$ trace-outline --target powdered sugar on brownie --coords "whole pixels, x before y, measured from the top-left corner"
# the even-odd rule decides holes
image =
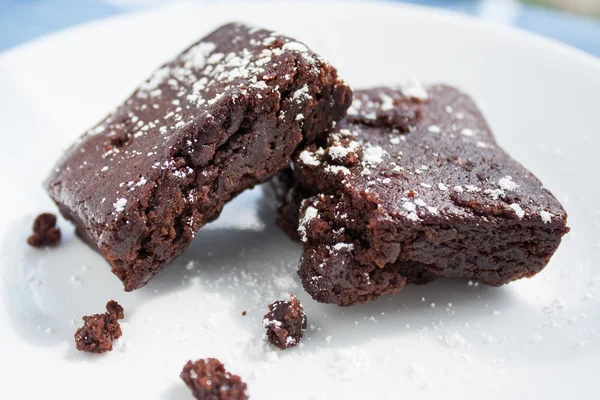
[[[427,87],[428,98],[408,96],[406,91],[378,88],[356,92],[353,109],[335,132],[322,137],[319,147],[309,146],[311,155],[321,163],[317,166],[307,166],[302,155],[294,161],[293,175],[298,176],[297,190],[316,201],[301,207],[300,233],[304,243],[304,251],[299,270],[305,289],[318,301],[346,305],[368,301],[382,294],[394,293],[404,285],[402,277],[419,282],[432,280],[427,273],[452,277],[462,276],[492,285],[499,285],[540,271],[565,232],[566,215],[558,202],[544,190],[536,179],[498,147],[483,117],[471,99],[454,88],[437,85]],[[360,143],[360,149],[350,157],[348,139]],[[549,240],[549,246],[526,246],[528,240]],[[345,172],[334,174],[330,172],[335,167],[343,167]],[[555,224],[556,230],[543,227],[549,223]],[[346,251],[346,244],[352,244],[352,251]],[[477,145],[479,141],[486,143],[485,148]],[[550,213],[562,215],[550,218]]]
[[[381,146],[367,144],[367,146],[363,150],[363,157],[362,161],[364,166],[375,166],[383,162],[383,157],[386,152]]]
[[[307,150],[303,150],[300,154],[299,156],[300,160],[303,164],[312,166],[316,166],[320,165],[320,161],[316,158],[314,154]]]
[[[329,148],[329,155],[335,160],[341,160],[348,156],[348,154],[353,150],[348,148],[341,145],[334,145]]]
[[[299,223],[298,232],[302,241],[306,241],[307,239],[306,225],[313,219],[318,217],[318,211],[315,207],[311,205],[306,208],[301,218]]]
[[[407,201],[402,204],[402,206],[406,211],[414,213],[415,211],[416,213],[416,206],[414,203],[410,202]]]
[[[549,224],[552,220],[552,214],[546,211],[542,210],[541,212],[540,210],[540,216],[542,221],[547,224],[548,222]]]
[[[119,198],[113,205],[115,213],[119,213],[123,211],[127,203],[127,199],[123,198]]]
[[[423,101],[427,100],[429,96],[426,89],[422,86],[419,80],[415,78],[413,78],[406,83],[400,86],[400,89],[405,97],[417,99]]]
[[[351,172],[350,171],[347,167],[343,166],[333,165],[329,165],[325,167],[325,170],[334,174],[336,174],[339,172],[340,172],[345,175],[350,175]]]
[[[487,189],[483,191],[485,192],[484,193],[494,200],[498,200],[499,198],[504,197],[505,192],[501,189]]]
[[[174,61],[158,69],[148,80],[141,84],[136,94],[138,101],[135,106],[129,108],[127,115],[130,121],[136,124],[130,135],[136,137],[158,133],[161,121],[168,120],[172,123],[159,133],[166,138],[176,130],[183,127],[198,115],[205,111],[211,114],[209,110],[228,95],[234,99],[244,96],[264,96],[261,92],[267,90],[278,90],[265,82],[269,68],[277,63],[278,57],[284,56],[286,52],[298,52],[314,66],[313,73],[318,73],[318,66],[322,63],[322,59],[309,51],[306,46],[282,36],[273,36],[268,45],[258,38],[266,38],[268,31],[258,31],[253,34],[257,39],[251,41],[251,45],[238,52],[220,53],[216,43],[209,41],[202,41],[192,46]],[[119,114],[119,109],[115,114],[111,115],[99,126],[90,130],[91,135],[109,131],[108,136],[116,137],[129,124]],[[292,99],[300,103],[310,100],[313,94],[307,84],[294,92]],[[157,102],[163,98],[175,96],[177,101],[167,105],[163,104],[158,108]],[[239,25],[238,30],[243,31],[248,28]],[[277,42],[280,47],[269,47]],[[153,109],[151,120],[147,117]],[[118,152],[113,152],[108,156],[114,156]],[[285,76],[291,82],[292,76]],[[161,115],[157,115],[156,110],[160,110]]]
[[[329,130],[342,118],[350,102],[351,89],[337,77],[336,71],[326,60],[295,40],[264,29],[255,29],[239,24],[228,24],[211,33],[156,70],[129,98],[72,146],[54,170],[48,181],[48,190],[67,218],[76,223],[79,234],[103,253],[128,291],[141,287],[188,246],[198,229],[216,217],[226,202],[242,191],[265,181],[284,168],[299,144],[313,142],[317,135]],[[319,165],[309,156],[306,162]]]
[[[293,100],[294,100],[299,102],[308,100],[308,99],[312,98],[311,93],[310,95],[308,85],[304,85],[301,89],[298,89],[295,93],[294,91]]]
[[[514,182],[512,181],[512,177],[510,176],[506,176],[500,179],[499,178],[498,184],[502,190],[510,191],[514,190],[519,186]]]
[[[284,44],[282,48],[284,50],[290,50],[302,52],[307,52],[308,48],[303,44],[298,42],[289,42],[285,44]]]
[[[345,243],[341,242],[343,243],[338,243],[333,246],[333,249],[337,251],[339,251],[343,249],[349,250],[353,250],[354,249],[354,245],[351,243]]]
[[[521,219],[524,217],[525,213],[524,211],[519,204],[513,203],[509,205],[510,208],[514,210],[517,216]]]

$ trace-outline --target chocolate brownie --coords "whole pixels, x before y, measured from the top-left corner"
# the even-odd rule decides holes
[[[299,219],[298,233],[305,246],[298,272],[305,288],[317,301],[345,305],[370,301],[380,295],[396,292],[408,282],[424,283],[436,277],[464,277],[489,285],[498,286],[523,277],[530,277],[543,269],[567,232],[567,214],[561,205],[539,180],[499,147],[481,113],[470,97],[449,86],[435,85],[426,89],[415,82],[402,88],[380,88],[357,92],[352,106],[336,131],[325,136],[296,155],[293,162],[293,176],[288,172],[278,178],[280,199],[279,222],[287,231]],[[299,199],[304,197],[299,217],[294,215]]]
[[[300,241],[300,237],[298,231],[299,217],[302,201],[316,194],[313,190],[304,187],[295,180],[293,171],[288,168],[275,176],[273,179],[263,186],[266,199],[276,211],[276,224],[293,240]],[[438,278],[436,274],[420,267],[417,263],[397,262],[393,266],[404,279],[406,284],[423,285],[431,282]]]
[[[242,191],[267,180],[286,167],[293,152],[301,142],[312,142],[316,136],[333,127],[344,115],[351,101],[351,89],[337,75],[336,69],[301,43],[277,33],[238,24],[229,24],[218,29],[160,68],[119,107],[77,141],[64,155],[47,181],[48,191],[66,218],[73,221],[80,236],[103,254],[128,291],[142,287],[169,262],[184,251],[200,228],[217,217],[226,202]]]
[[[113,347],[112,342],[120,337],[122,333],[118,319],[124,318],[124,310],[116,301],[110,300],[106,306],[107,312],[102,314],[95,314],[83,317],[84,325],[77,330],[74,336],[77,350],[93,353],[102,353],[111,351]]]
[[[219,360],[212,358],[196,360],[196,362],[188,361],[180,375],[181,378],[192,391],[194,397],[199,400],[246,400],[249,398],[246,392],[248,386],[241,379],[241,378],[226,371],[224,366]]]
[[[27,243],[34,247],[44,247],[56,245],[60,243],[61,235],[60,229],[56,227],[57,220],[56,215],[49,213],[42,213],[35,219],[33,227],[33,234],[27,238]]]
[[[299,301],[295,296],[291,295],[289,302],[279,300],[269,305],[269,311],[264,317],[263,324],[266,329],[267,339],[273,345],[283,350],[287,348],[296,346],[301,341],[307,326],[307,319],[302,306]]]

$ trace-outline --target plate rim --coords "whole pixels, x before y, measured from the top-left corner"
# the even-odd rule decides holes
[[[399,10],[394,13],[403,13],[400,9],[404,8],[413,10],[409,16],[425,15],[420,12],[426,13],[429,21],[443,21],[449,18],[454,20],[454,24],[450,25],[450,21],[448,21],[450,27],[460,28],[460,25],[465,26],[464,23],[471,24],[483,25],[482,33],[489,34],[489,36],[493,41],[495,36],[497,40],[505,43],[510,43],[514,40],[520,40],[526,48],[535,49],[539,49],[541,55],[549,57],[564,57],[560,54],[564,51],[570,54],[570,53],[574,53],[574,58],[572,54],[567,58],[565,58],[565,64],[573,66],[574,70],[579,71],[584,71],[589,72],[588,78],[582,82],[589,82],[590,78],[593,83],[594,81],[594,89],[596,86],[595,81],[597,78],[600,85],[600,59],[592,57],[593,65],[588,64],[588,60],[584,62],[578,62],[580,55],[575,53],[583,53],[584,59],[589,58],[587,54],[562,44],[558,42],[552,43],[554,41],[538,37],[540,35],[531,34],[510,28],[508,28],[491,24],[482,20],[480,21],[474,18],[450,12],[442,11],[425,7],[416,7],[412,6],[406,7],[404,5],[392,4],[392,7],[386,8],[386,4],[373,5],[375,4],[360,2],[366,6],[363,8],[359,7],[355,8],[355,13],[362,9],[364,10],[368,8],[383,7],[378,10]],[[159,13],[162,11],[153,9],[155,10],[146,10],[142,12],[132,13],[127,13],[87,23],[61,31],[55,33],[49,36],[43,37],[18,47],[15,56],[5,60],[0,52],[0,67],[5,66],[9,72],[15,68],[18,68],[20,62],[23,58],[23,56],[29,56],[44,48],[53,49],[64,43],[71,45],[78,41],[77,34],[94,36],[107,30],[114,26],[114,24],[126,24],[133,19],[135,21],[151,21],[161,17],[156,15],[148,16],[147,14]],[[57,346],[49,351],[43,351],[33,347],[24,340],[20,338],[19,343],[14,349],[20,350],[27,349],[27,359],[35,354],[44,361],[41,365],[47,365],[50,363],[56,363],[58,371],[69,371],[71,368],[79,368],[84,371],[88,368],[86,364],[73,364],[66,366],[61,362],[61,358],[59,362],[55,357],[61,349]],[[18,371],[13,371],[7,375],[13,378],[13,381],[8,386],[9,394],[11,389],[17,388],[21,383],[25,381]],[[405,371],[400,367],[411,362],[412,358],[405,358],[402,361],[397,370],[398,378],[402,384],[408,383],[407,377],[404,377]],[[156,396],[172,395],[176,392],[169,390],[172,388],[166,380],[167,383],[160,385],[159,391],[156,392]],[[573,369],[576,371],[583,371],[590,359],[581,357],[576,359],[577,361]],[[480,390],[483,384],[489,383],[491,375],[487,376],[480,374],[475,375],[476,379],[480,379],[482,383],[477,383],[472,387],[476,390]],[[528,340],[526,334],[538,333],[537,330],[532,327],[528,324],[524,324],[523,335],[519,336],[519,340],[523,339],[523,341]],[[492,353],[482,350],[484,345],[477,345],[477,355],[486,362],[492,360],[486,355]],[[121,393],[128,393],[134,386],[126,382],[124,382],[118,386]],[[515,369],[526,372],[532,370],[529,368],[534,368],[535,364],[529,365],[531,364],[523,364],[519,363]],[[551,363],[548,369],[562,378],[566,376],[562,372],[559,374],[557,369],[561,364]],[[215,7],[216,5],[203,3],[194,3],[194,10],[204,10],[211,6]],[[361,334],[350,334],[353,336],[346,342],[349,347],[351,343],[356,343],[362,337]],[[508,31],[508,34],[512,36],[516,34],[516,37],[497,36],[496,37],[492,31],[497,29],[500,31]],[[344,348],[344,340],[341,345],[338,344],[338,339],[335,335],[335,330],[334,333],[335,340],[334,338],[335,347],[331,347],[331,351]],[[4,321],[4,312],[5,305],[0,297],[0,320]],[[442,347],[433,347],[434,351],[432,354],[435,356],[434,352],[439,350],[439,353],[449,352],[453,350]],[[56,379],[55,381],[57,386],[49,387],[51,391],[59,389],[60,384],[66,383],[61,379]],[[476,330],[463,331],[455,328],[468,339],[471,340],[465,333],[469,332],[475,339]],[[448,392],[448,397],[455,398],[461,391],[454,389]],[[262,383],[255,383],[256,386],[250,388],[250,390],[257,394],[256,388],[259,388],[257,393],[262,393],[260,388]],[[589,346],[588,349],[584,349],[584,351],[589,351],[590,356],[596,353],[593,349],[598,349],[598,347]],[[136,332],[142,332],[145,325],[141,324],[135,327]],[[171,335],[159,336],[161,342],[165,342],[168,344],[165,339],[172,337]],[[426,398],[432,396],[436,396],[435,392],[430,391],[422,396]],[[522,36],[533,36],[534,38],[530,38],[526,40],[533,40],[534,43],[525,42]],[[169,306],[172,304],[166,299],[162,299],[160,302],[165,306]],[[116,279],[107,270],[102,274],[108,276],[113,280]],[[140,345],[136,343],[134,337],[134,351],[140,351],[136,349],[141,349]],[[430,374],[429,365],[434,365],[428,361],[422,363],[427,366],[428,370],[427,373]],[[568,389],[568,385],[557,390],[557,394]],[[180,8],[182,4],[169,6],[169,9]],[[114,360],[115,359],[111,357],[110,361],[105,360],[108,364],[105,365],[109,367]],[[317,360],[325,362],[330,358],[322,358],[318,356]],[[182,394],[185,389],[178,380],[177,382],[180,386],[173,386],[177,388],[182,387]],[[339,324],[338,330],[351,328],[352,327],[347,325],[342,328]],[[543,315],[540,310],[535,313],[536,318]],[[138,318],[142,321],[141,314],[138,309],[136,312]],[[467,27],[466,26],[465,31],[470,32],[477,32],[477,30],[472,30]],[[276,364],[276,368],[284,368],[282,363]],[[70,396],[74,389],[70,388],[66,397]],[[562,331],[553,331],[550,337],[554,334],[561,334]],[[439,306],[444,304],[439,302],[438,302],[437,310],[444,309]],[[528,391],[532,389],[535,385],[533,382],[532,386],[526,386]],[[583,391],[591,389],[587,385],[583,388]],[[33,393],[26,390],[20,393],[22,394]],[[443,365],[451,361],[441,361],[440,364]],[[324,3],[329,4],[333,7],[332,0]],[[242,363],[246,364],[245,355],[242,359]],[[424,313],[425,317],[424,320],[428,321],[429,317]],[[123,360],[129,361],[133,358],[129,357]],[[411,341],[401,342],[410,345]],[[224,10],[223,4],[217,6]],[[174,380],[178,379],[175,375],[171,376]],[[318,314],[322,321],[327,321],[322,317]],[[478,359],[474,365],[480,365]],[[0,371],[4,365],[0,362]],[[228,353],[225,353],[227,358],[228,357],[232,356]],[[514,323],[511,323],[510,327],[514,328]],[[323,334],[318,340],[322,340],[324,336]],[[431,336],[432,340],[436,340],[435,336]],[[329,388],[325,392],[329,396]],[[174,17],[171,13],[167,18]],[[493,330],[490,332],[496,334],[497,331]],[[0,236],[3,232],[3,229],[0,229]],[[413,338],[412,333],[408,337],[412,339]],[[399,297],[393,302],[400,301]],[[217,10],[217,8],[208,8],[212,10]],[[590,262],[593,262],[594,258],[590,258]],[[241,261],[235,263],[240,266]],[[415,328],[411,320],[411,325],[415,330]],[[376,358],[372,356],[371,360],[376,360]],[[550,46],[550,49],[546,49],[545,46]],[[568,362],[563,359],[564,365]],[[562,351],[571,351],[569,350],[565,350],[561,347]],[[173,14],[179,11],[171,11]],[[577,304],[583,304],[580,300]],[[414,335],[417,335],[417,331],[414,331]],[[436,374],[434,374],[432,378],[436,378]],[[498,310],[505,310],[502,308],[498,308]],[[0,261],[3,257],[0,254]],[[505,317],[499,317],[502,318],[506,318],[506,311],[505,313]],[[553,192],[558,194],[558,190]],[[12,259],[12,255],[8,258],[8,259]],[[71,283],[66,282],[66,286]],[[442,296],[442,299],[446,300],[446,298]],[[490,313],[493,308],[488,310]],[[475,344],[474,339],[471,343]],[[494,352],[498,351],[495,347]],[[495,396],[491,396],[489,397],[498,398]],[[230,4],[226,3],[224,4],[228,6]],[[368,14],[374,13],[376,12],[373,11]],[[536,47],[530,47],[530,44],[534,46]],[[251,368],[246,365],[245,368]],[[100,369],[99,371],[104,371],[104,369]],[[169,383],[171,378],[169,374]],[[581,382],[579,379],[575,382]],[[265,4],[264,0],[261,4]],[[415,14],[411,14],[414,10]],[[455,330],[451,327],[451,331]],[[256,378],[252,378],[253,380],[257,380]],[[317,386],[315,387],[319,388],[322,386]],[[497,303],[501,306],[502,303]],[[507,392],[499,392],[502,393],[509,393]],[[546,341],[549,340],[547,336]],[[350,387],[357,387],[353,385]],[[420,296],[416,299],[419,300]],[[336,323],[341,324],[339,321]],[[181,8],[184,10],[187,8]],[[4,64],[3,61],[7,61]],[[231,318],[235,318],[233,315]],[[251,329],[249,332],[253,332]],[[227,359],[223,360],[227,362]],[[490,371],[494,371],[491,368]],[[513,317],[508,316],[512,319]],[[0,348],[2,348],[1,343]],[[13,354],[12,352],[8,354]],[[14,397],[19,397],[18,395]],[[71,366],[76,365],[75,367]]]
[[[516,27],[505,25],[455,11],[437,8],[433,6],[395,2],[391,0],[374,1],[362,0],[352,0],[344,3],[343,7],[393,9],[395,13],[399,10],[428,18],[438,19],[446,23],[462,25],[468,28],[502,36],[512,40],[519,40],[530,46],[537,47],[562,57],[570,58],[598,70],[600,75],[600,58],[586,52],[554,39]],[[128,20],[135,19],[151,18],[160,14],[190,7],[199,8],[248,7],[248,2],[237,0],[218,3],[195,2],[186,0],[169,4],[152,7],[148,9],[133,11],[127,10],[123,13],[73,25],[23,43],[0,52],[0,65],[8,63],[20,53],[35,51],[37,47],[51,45],[55,42],[62,40],[65,36],[83,34]],[[295,0],[277,4],[286,7],[316,5],[317,0],[300,1]],[[339,5],[343,0],[325,0],[317,3],[320,8]],[[276,3],[268,0],[261,0],[252,2],[252,7]]]

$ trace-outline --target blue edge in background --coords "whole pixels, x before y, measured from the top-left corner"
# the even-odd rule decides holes
[[[118,1],[112,1],[112,4],[98,0],[0,0],[0,51],[55,31],[86,22],[128,12],[128,9],[114,5]],[[500,10],[486,10],[486,5],[495,4],[487,0],[409,0],[403,2],[432,6],[476,16],[513,26],[557,40],[594,55],[600,58],[600,21],[539,7],[524,5],[517,5],[512,1],[512,8],[507,15]],[[500,18],[495,17],[500,13]]]

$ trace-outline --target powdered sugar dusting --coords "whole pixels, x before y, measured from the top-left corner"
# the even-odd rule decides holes
[[[340,172],[345,175],[350,175],[350,171],[347,167],[343,166],[333,165],[328,165],[325,169],[326,171],[331,173],[336,174]]]
[[[305,101],[311,98],[311,96],[309,92],[309,88],[307,84],[306,83],[303,87],[294,92],[294,94],[292,98],[294,101],[300,102]]]
[[[124,208],[127,203],[127,199],[123,198],[119,198],[114,204],[113,202],[114,211],[117,213],[121,213],[124,209]]]
[[[343,159],[352,151],[347,148],[341,145],[336,145],[329,147],[328,151],[331,158],[334,159],[341,160]]]
[[[474,135],[474,131],[468,128],[465,128],[460,131],[461,135],[468,137],[470,137]]]
[[[425,207],[426,205],[426,203],[421,199],[415,199],[414,202],[417,206]]]
[[[307,241],[307,236],[306,225],[313,219],[318,217],[318,210],[312,206],[308,206],[304,212],[301,218],[299,223],[298,232],[302,241],[305,242]]]
[[[541,220],[545,223],[549,223],[551,222],[552,214],[546,211],[542,210],[540,213]]]
[[[393,109],[394,107],[394,102],[392,97],[382,92],[379,95],[382,101],[380,107],[382,111],[388,111]]]
[[[428,99],[428,94],[424,87],[421,84],[418,79],[413,77],[409,81],[402,85],[400,85],[400,89],[406,97],[424,101]]]
[[[135,95],[136,100],[130,99],[99,125],[88,132],[90,134],[104,134],[108,137],[123,137],[129,140],[152,134],[159,134],[167,140],[180,129],[185,128],[199,119],[206,119],[208,123],[214,118],[211,109],[227,98],[234,103],[244,96],[255,95],[257,99],[261,99],[270,91],[282,91],[281,85],[268,84],[270,74],[277,65],[276,58],[287,52],[300,52],[302,57],[309,62],[315,74],[319,72],[319,65],[327,62],[311,52],[306,46],[282,36],[274,34],[263,41],[268,32],[261,29],[256,30],[237,24],[229,28],[237,34],[232,43],[220,43],[217,39],[200,41],[173,60],[154,72],[148,80],[141,84]],[[312,99],[309,86],[304,85],[290,96],[293,102],[303,103]],[[125,157],[136,156],[132,150],[122,151],[116,144],[114,147],[104,151],[104,157],[114,158],[118,153]],[[301,114],[288,115],[283,111],[278,114],[279,119],[290,118],[302,119]],[[244,47],[230,47],[245,38],[249,42]],[[272,47],[275,41],[281,41],[281,47]],[[292,75],[282,77],[292,84]]]
[[[334,354],[329,367],[330,374],[335,377],[350,380],[354,380],[360,377],[369,366],[369,359],[366,352],[357,348],[354,346],[350,346],[349,348],[336,351]]]
[[[499,185],[501,189],[509,191],[515,190],[518,186],[515,182],[512,181],[512,177],[510,176],[506,176],[500,179],[499,178],[498,185]]]
[[[302,52],[307,52],[308,48],[303,44],[298,42],[288,42],[283,45],[282,49],[285,50],[295,51]]]
[[[525,214],[524,210],[523,210],[519,204],[513,203],[509,205],[510,208],[514,210],[517,216],[521,219],[522,219]]]
[[[437,215],[438,213],[438,209],[434,207],[430,206],[425,207],[427,208],[428,212],[434,215]]]
[[[428,132],[433,133],[440,133],[441,131],[441,129],[436,125],[432,125],[428,127]]]
[[[167,67],[162,67],[154,72],[152,76],[145,82],[140,85],[140,88],[138,93],[138,97],[146,97],[148,93],[158,88],[158,86],[165,82],[168,77],[169,77],[170,73],[170,69]]]
[[[299,157],[300,160],[303,164],[313,166],[317,166],[321,164],[321,162],[316,158],[314,154],[307,150],[303,150],[300,154]]]
[[[500,197],[504,197],[505,193],[502,189],[487,189],[483,192],[486,194],[491,198],[494,200],[498,200]]]
[[[409,212],[415,212],[416,210],[416,206],[414,203],[410,202],[404,202],[402,206],[403,208]]]
[[[382,147],[375,145],[367,144],[363,149],[363,164],[367,164],[372,166],[380,164],[383,160],[383,155],[384,157],[385,151]]]
[[[333,246],[333,248],[334,250],[339,251],[343,249],[353,250],[354,249],[354,245],[350,243],[338,243]]]

